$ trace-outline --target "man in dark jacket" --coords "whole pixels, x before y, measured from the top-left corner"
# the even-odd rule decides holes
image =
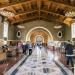
[[[25,44],[24,42],[22,46],[23,52],[25,55],[26,53]]]
[[[70,62],[73,69],[74,66],[73,61],[73,46],[68,39],[68,42],[66,46],[65,47],[67,60],[67,66],[68,66]]]
[[[27,42],[26,44],[23,44],[22,49],[23,49],[23,53],[26,54],[27,54],[28,46]]]

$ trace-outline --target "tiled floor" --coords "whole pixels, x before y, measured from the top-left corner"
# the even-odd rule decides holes
[[[55,74],[54,75],[58,74],[56,75],[63,75],[62,72],[58,66],[57,68],[57,66],[53,60],[57,61],[60,60],[66,67],[66,61],[64,55],[61,55],[60,51],[59,53],[59,50],[52,52],[54,51],[50,51],[50,49],[46,49],[43,47],[40,51],[39,47],[36,47],[35,50],[34,50],[32,55],[28,57],[28,59],[24,62],[23,62],[21,66],[16,69],[19,70],[15,73],[12,73],[12,75],[31,75],[30,73],[32,73],[32,75],[51,75]],[[4,73],[18,61],[22,58],[23,58],[23,55],[20,54],[16,56],[8,59],[8,61],[4,64],[0,64],[0,75],[4,75],[2,74]],[[31,70],[35,71],[34,72],[33,74]],[[49,73],[47,74],[43,72],[45,72]],[[64,75],[66,75],[65,73]],[[37,74],[34,74],[35,73]]]

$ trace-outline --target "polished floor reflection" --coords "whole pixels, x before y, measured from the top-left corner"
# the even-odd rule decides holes
[[[59,61],[58,53],[54,51],[51,51],[43,47],[40,48],[39,46],[36,46],[34,50],[33,48],[33,51],[32,55],[31,55],[26,58],[25,57],[24,55],[23,58],[19,61],[20,62],[16,64],[16,65],[6,72],[5,73],[4,75],[73,75],[73,73],[67,68]]]

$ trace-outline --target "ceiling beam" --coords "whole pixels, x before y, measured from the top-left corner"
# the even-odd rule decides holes
[[[49,19],[52,20],[53,19],[57,21],[57,18],[60,23],[60,21],[63,22],[63,21],[66,17],[65,18],[65,13],[69,11],[75,11],[75,7],[69,6],[70,5],[65,5],[61,3],[59,3],[49,0],[28,0],[28,1],[16,4],[12,5],[2,8],[0,9],[10,11],[14,13],[16,15],[12,17],[8,16],[10,17],[7,17],[7,19],[8,21],[12,23],[10,24],[13,24],[17,22],[25,20],[24,21],[27,19],[27,21],[31,19],[32,17],[32,19],[38,16],[40,21],[41,16],[42,17],[48,18],[49,21]]]

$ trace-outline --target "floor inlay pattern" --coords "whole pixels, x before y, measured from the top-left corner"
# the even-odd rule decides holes
[[[24,57],[24,61],[23,59],[22,64],[17,67],[13,73],[12,71],[12,74],[9,73],[8,75],[73,75],[71,71],[69,70],[68,69],[69,73],[69,74],[66,72],[66,69],[65,71],[61,64],[58,63],[60,62],[56,63],[56,59],[54,62],[54,59],[56,55],[53,55],[51,51],[50,54],[51,55],[49,58],[49,54],[46,53],[48,52],[46,52],[44,47],[41,48],[41,49],[38,47],[36,48],[35,49],[32,54],[32,55],[27,58],[27,61]],[[52,56],[53,59],[51,59]],[[6,73],[4,74],[7,75]]]

